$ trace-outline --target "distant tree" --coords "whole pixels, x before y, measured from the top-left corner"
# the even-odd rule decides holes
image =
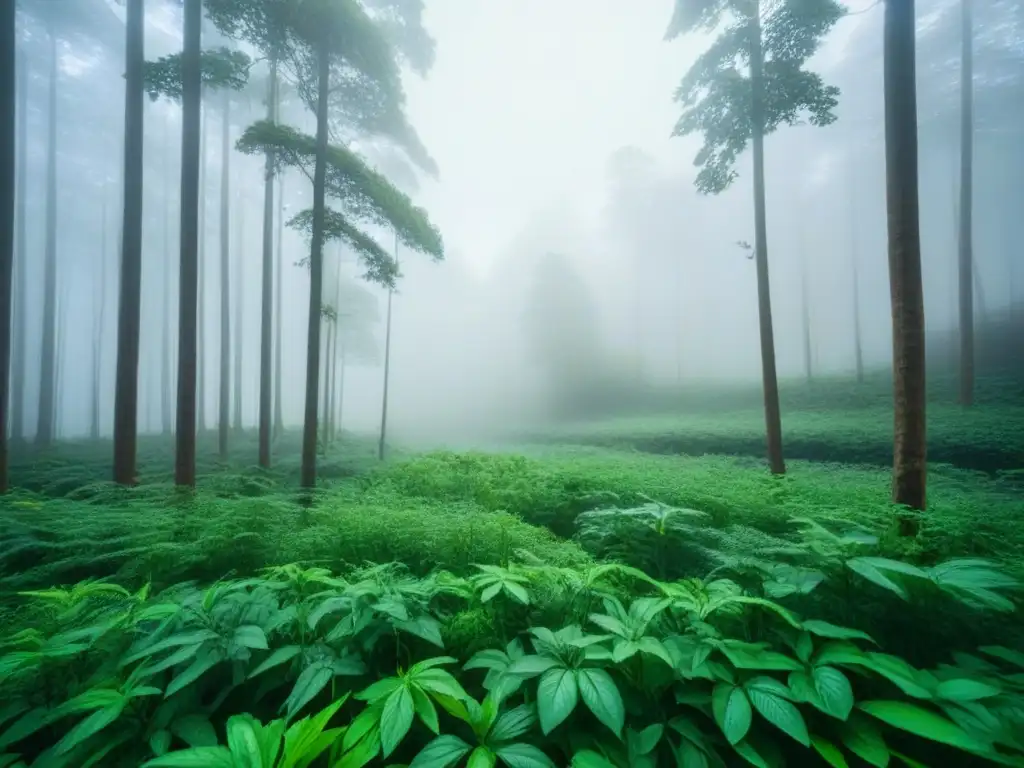
[[[119,484],[130,485],[136,483],[136,468],[142,258],[144,107],[145,86],[144,82],[145,66],[144,48],[145,26],[144,0],[127,0],[125,47],[124,182],[118,326],[113,439],[113,480]]]
[[[26,436],[25,391],[28,339],[27,307],[29,294],[28,283],[26,226],[27,177],[28,173],[28,123],[27,119],[28,69],[23,50],[19,50],[21,56],[16,65],[17,87],[17,169],[15,223],[15,257],[14,270],[17,276],[13,301],[14,307],[12,355],[9,379],[11,389],[10,404],[11,437],[17,441],[24,441]]]
[[[886,0],[884,26],[884,81],[888,251],[893,330],[894,418],[894,464],[892,496],[894,502],[914,510],[924,510],[926,505],[926,406],[925,327],[919,224],[917,110],[915,54],[915,4],[913,0]],[[902,515],[900,530],[903,535],[915,535],[919,528],[918,515]]]
[[[959,324],[960,357],[959,368],[959,398],[961,406],[969,406],[973,403],[974,391],[974,315],[972,282],[974,278],[973,229],[973,138],[974,127],[973,106],[973,31],[972,14],[973,0],[960,0],[961,12],[961,58],[960,89],[961,93],[960,180],[958,252]]]
[[[0,493],[6,493],[9,487],[8,468],[8,431],[10,395],[12,299],[15,250],[15,205],[17,162],[17,108],[18,104],[16,66],[17,32],[15,3],[9,2],[0,11],[0,106]]]
[[[805,113],[812,125],[821,126],[834,122],[839,89],[825,85],[819,75],[803,69],[808,59],[817,51],[822,39],[844,13],[837,0],[765,3],[760,0],[677,0],[666,40],[694,31],[720,29],[719,35],[686,74],[675,95],[685,110],[675,127],[674,135],[704,134],[704,145],[694,161],[700,169],[695,187],[705,194],[719,194],[738,177],[733,164],[749,142],[752,146],[755,226],[755,258],[758,280],[758,298],[768,457],[772,473],[785,473],[771,309],[767,245],[763,137],[784,124],[794,124]]]
[[[855,190],[851,181],[848,192],[849,200],[850,252],[852,306],[853,314],[852,321],[854,340],[855,372],[858,385],[864,382],[864,369],[862,335],[860,312],[859,270],[858,266],[859,256],[859,246],[856,234],[859,227],[859,223],[855,208],[856,196]]]

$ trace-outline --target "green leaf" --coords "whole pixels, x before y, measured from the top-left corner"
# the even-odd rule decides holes
[[[227,743],[233,757],[238,764],[250,766],[260,766],[264,764],[261,746],[261,742],[257,729],[261,724],[250,715],[235,715],[228,719],[226,729]]]
[[[522,704],[502,714],[493,725],[487,736],[489,741],[499,742],[512,740],[528,732],[537,722],[536,707],[531,704]]]
[[[510,660],[504,652],[494,649],[487,649],[475,653],[463,666],[463,670],[483,669],[504,671],[510,663]]]
[[[148,676],[166,670],[191,659],[199,651],[203,644],[197,644],[183,646],[173,653],[167,656],[158,662],[151,664],[146,664],[144,668],[144,674]]]
[[[540,749],[532,745],[516,743],[497,748],[496,753],[499,759],[511,768],[556,768],[556,764],[549,759]]]
[[[415,708],[412,695],[407,687],[403,686],[391,693],[385,702],[381,715],[380,726],[381,740],[384,758],[392,753],[408,732],[413,722]]]
[[[219,639],[217,633],[207,629],[176,634],[125,657],[120,663],[122,667],[142,658],[154,655],[170,648],[186,645],[198,645],[210,640]]]
[[[548,656],[534,655],[528,655],[514,661],[508,666],[507,673],[511,675],[528,678],[540,675],[556,667],[561,667],[560,663],[555,659]]]
[[[504,590],[516,600],[524,605],[528,605],[530,601],[529,595],[526,589],[520,585],[510,581],[503,582]]]
[[[205,716],[197,714],[189,714],[177,719],[171,723],[170,731],[184,741],[191,747],[218,746],[217,734],[210,720]]]
[[[785,685],[772,678],[761,676],[747,681],[744,687],[751,704],[764,718],[797,741],[805,746],[810,746],[810,739],[804,719],[795,705],[790,701],[791,693]]]
[[[631,732],[631,751],[638,755],[647,755],[654,751],[661,739],[664,733],[664,725],[657,723],[649,726],[638,733]]]
[[[248,675],[250,679],[270,669],[290,661],[298,655],[302,650],[300,646],[296,645],[290,645],[281,647],[276,649]]]
[[[817,702],[810,702],[826,713],[841,720],[847,720],[854,706],[854,694],[848,678],[840,671],[832,667],[824,666],[817,666],[813,668],[812,677],[814,688],[818,696],[819,706]]]
[[[808,631],[815,635],[831,639],[845,640],[850,639],[862,639],[872,643],[877,644],[868,634],[859,630],[839,626],[820,620],[808,620],[803,622],[803,627]]]
[[[471,749],[470,745],[458,737],[451,735],[443,735],[434,739],[419,752],[410,764],[409,768],[449,768],[457,764]]]
[[[421,638],[439,648],[445,648],[441,632],[441,624],[434,617],[423,614],[404,621],[392,620],[392,624],[396,629]]]
[[[172,739],[172,734],[166,730],[162,729],[155,732],[149,739],[149,745],[155,756],[161,756],[168,752]]]
[[[927,739],[969,751],[978,752],[987,751],[987,745],[976,740],[951,721],[935,713],[907,702],[876,700],[859,703],[858,708],[875,718],[891,726]]]
[[[417,674],[412,678],[415,683],[427,692],[447,696],[461,700],[468,698],[468,695],[452,674],[445,670],[436,668],[425,670]]]
[[[53,718],[53,713],[45,707],[37,707],[25,713],[11,724],[0,736],[0,749],[5,749],[8,745],[16,743],[30,736],[49,724]]]
[[[466,768],[493,768],[496,764],[497,758],[496,754],[486,747],[479,745],[471,754],[467,764]]]
[[[373,702],[384,699],[396,690],[404,685],[402,678],[396,677],[389,677],[378,681],[372,684],[365,689],[354,696],[355,699],[369,702]]]
[[[849,768],[848,764],[840,749],[828,740],[818,736],[812,736],[811,741],[812,745],[815,750],[828,764],[834,768]]]
[[[848,749],[867,763],[876,768],[887,768],[890,760],[890,752],[878,728],[874,723],[858,713],[854,713],[847,722],[842,732],[842,741]]]
[[[677,768],[709,768],[709,764],[707,756],[704,751],[688,740],[683,739],[675,751],[677,762]]]
[[[168,698],[189,685],[222,660],[223,656],[217,651],[210,651],[198,657],[185,669],[174,678],[166,688],[164,695]]]
[[[304,706],[323,690],[333,677],[333,671],[327,663],[317,662],[305,668],[300,674],[282,708],[287,710],[287,719],[291,720]]]
[[[743,740],[750,728],[752,723],[752,712],[751,705],[744,690],[740,687],[724,683],[720,683],[715,686],[712,696],[712,710],[715,721],[730,744],[734,746]]]
[[[144,763],[142,768],[237,768],[230,751],[226,747],[219,746],[215,747],[202,747],[172,752]]]
[[[1024,652],[1018,651],[1000,646],[983,646],[978,649],[988,655],[1006,661],[1019,667],[1024,671]]]
[[[412,686],[410,690],[412,697],[415,711],[421,720],[435,735],[439,735],[439,724],[437,710],[430,698],[417,686]]]
[[[584,668],[576,670],[575,676],[579,692],[584,702],[594,715],[618,737],[621,735],[625,717],[624,706],[619,690],[610,675],[605,670]]]
[[[886,575],[885,571],[903,574],[926,580],[930,578],[926,572],[910,564],[899,561],[876,557],[860,557],[847,560],[846,565],[852,570],[873,583],[893,593],[906,600],[908,596],[903,586],[894,581]]]
[[[566,719],[578,704],[579,692],[576,676],[572,670],[557,668],[550,669],[541,676],[537,691],[537,703],[542,732],[547,735]]]
[[[261,627],[254,625],[240,625],[235,630],[232,639],[234,643],[240,646],[252,649],[265,650],[269,648],[266,635]]]
[[[570,768],[616,768],[615,764],[611,763],[599,754],[589,750],[583,750],[574,754]]]
[[[959,702],[966,702],[975,701],[996,696],[1001,693],[1001,689],[993,684],[975,680],[961,678],[941,681],[938,685],[935,692],[938,698]]]
[[[56,746],[56,753],[61,756],[96,733],[110,725],[121,715],[126,702],[123,700],[97,710],[81,721],[64,736]]]

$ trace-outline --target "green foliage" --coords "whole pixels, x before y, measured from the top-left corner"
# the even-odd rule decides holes
[[[702,53],[684,77],[674,96],[685,109],[672,134],[680,137],[701,132],[705,143],[693,162],[700,168],[695,184],[702,193],[717,194],[729,187],[736,177],[735,162],[753,135],[751,77],[743,70],[749,67],[753,45],[763,49],[763,135],[770,134],[783,124],[794,124],[805,114],[812,125],[821,126],[834,122],[839,88],[825,85],[820,76],[803,69],[822,39],[844,13],[842,5],[834,0],[791,0],[761,3],[756,0],[676,0],[674,15],[665,37],[669,39],[700,29],[721,28],[709,49]]]
[[[324,241],[340,241],[354,251],[366,270],[363,276],[366,281],[390,288],[395,288],[400,273],[397,260],[374,240],[348,221],[344,215],[328,207],[324,212]],[[313,215],[312,209],[306,209],[295,215],[287,224],[309,237],[312,237]],[[304,266],[309,266],[308,258],[301,261]]]
[[[403,245],[441,260],[444,254],[441,236],[430,222],[423,210],[413,205],[409,198],[389,183],[385,177],[368,166],[359,155],[344,147],[330,146],[327,158],[327,192],[343,205],[343,216],[364,222],[394,229]],[[312,178],[316,152],[315,138],[288,127],[262,121],[249,127],[237,142],[238,150],[248,154],[263,155],[269,153],[279,165],[297,168]],[[374,252],[382,252],[379,247],[372,253],[339,230],[338,235],[348,240],[364,259],[372,258]],[[339,221],[348,222],[339,214]]]
[[[201,55],[201,77],[203,85],[209,89],[221,89],[242,90],[248,82],[249,74],[252,62],[249,56],[243,52],[222,47],[203,51]],[[175,101],[180,101],[182,94],[181,53],[165,56],[157,60],[145,63],[144,82],[151,99],[155,100],[162,96]]]

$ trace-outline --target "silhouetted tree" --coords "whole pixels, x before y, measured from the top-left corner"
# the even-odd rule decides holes
[[[8,472],[8,431],[10,392],[12,296],[15,249],[15,208],[17,152],[17,108],[18,104],[16,66],[17,32],[15,3],[10,2],[0,12],[0,493],[6,493],[9,485]]]
[[[961,10],[961,107],[959,228],[958,245],[959,323],[960,354],[959,375],[959,399],[961,405],[968,406],[973,403],[974,389],[974,331],[973,282],[974,276],[973,235],[973,47],[972,0],[960,0]]]

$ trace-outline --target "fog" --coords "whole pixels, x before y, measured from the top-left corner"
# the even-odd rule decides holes
[[[672,0],[486,0],[428,0],[424,23],[436,41],[437,63],[425,78],[406,73],[407,115],[439,169],[436,179],[416,172],[393,150],[355,138],[353,144],[424,208],[444,236],[446,259],[437,263],[399,249],[402,276],[393,299],[388,427],[396,439],[433,443],[480,439],[573,415],[592,401],[598,409],[657,390],[760,378],[755,264],[742,244],[754,242],[750,151],[740,154],[735,183],[719,196],[700,195],[693,185],[701,136],[671,137],[681,110],[671,97],[684,72],[711,39],[699,35],[663,42]],[[842,90],[834,125],[782,127],[766,140],[768,239],[776,351],[780,378],[807,376],[803,319],[809,319],[811,373],[820,376],[853,372],[856,294],[865,366],[885,370],[892,358],[886,237],[880,3],[856,0],[809,66]],[[110,18],[68,13],[57,26],[57,124],[58,434],[69,439],[90,432],[93,366],[99,364],[101,432],[110,434],[113,418],[123,119],[123,8],[107,0],[48,0]],[[1024,24],[980,3],[977,18],[975,204],[976,315],[994,319],[1020,304],[1024,276],[1014,218],[1024,200],[1024,152],[1019,105],[998,95],[1001,82],[1024,76]],[[939,339],[956,328],[956,261],[959,149],[957,1],[918,0],[922,261],[929,338]],[[146,104],[143,305],[140,374],[140,431],[161,432],[164,371],[164,331],[176,346],[180,104],[159,98]],[[229,157],[232,338],[241,340],[241,419],[248,428],[257,422],[264,160],[234,152],[234,141],[264,110],[265,70],[256,65],[248,88],[232,96]],[[25,242],[27,294],[16,292],[29,333],[23,408],[30,432],[36,422],[42,339],[50,41],[36,1],[21,15],[28,112]],[[341,313],[345,354],[343,428],[371,432],[380,423],[387,291],[363,282],[350,254],[333,244],[327,248],[324,299]],[[216,425],[220,350],[220,267],[223,94],[211,91],[204,99],[201,418],[207,429]],[[308,240],[292,228],[282,233],[282,393],[285,424],[302,423],[309,291]],[[180,11],[171,4],[147,0],[147,60],[180,50]],[[310,205],[311,184],[297,172],[284,174],[284,219]],[[311,132],[315,125],[294,96],[283,105],[282,121]],[[372,233],[390,249],[392,234],[380,229]],[[226,42],[204,31],[204,48]]]

